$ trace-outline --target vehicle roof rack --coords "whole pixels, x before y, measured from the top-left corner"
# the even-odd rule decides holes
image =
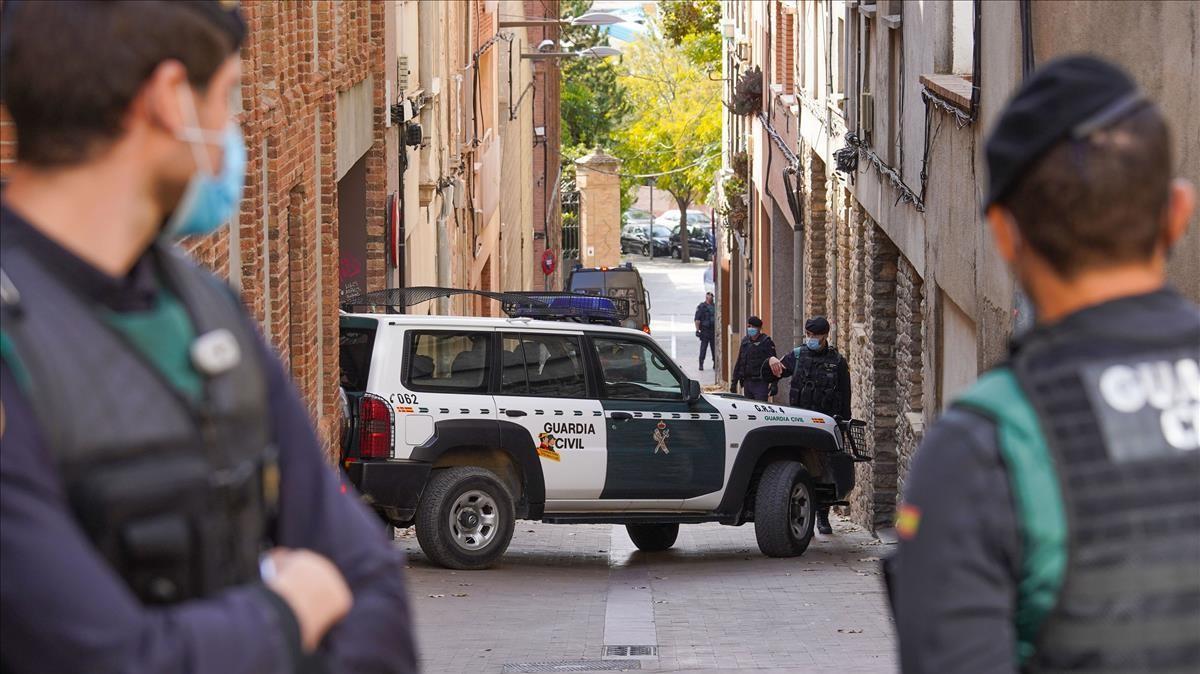
[[[560,320],[618,325],[629,316],[629,303],[625,299],[564,292],[540,291],[507,291],[503,292],[423,286],[402,288],[389,288],[356,295],[340,303],[342,310],[352,314],[357,307],[372,312],[383,309],[400,309],[435,300],[460,295],[471,295],[500,301],[503,312],[511,318],[534,318],[544,320]]]

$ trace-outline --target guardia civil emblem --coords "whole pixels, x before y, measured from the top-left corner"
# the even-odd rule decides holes
[[[667,446],[667,442],[670,432],[665,423],[661,421],[659,421],[651,437],[656,443],[654,454],[661,452],[665,454],[669,454],[669,449]]]

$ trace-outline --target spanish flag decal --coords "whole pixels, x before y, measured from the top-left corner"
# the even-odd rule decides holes
[[[898,508],[895,526],[899,538],[906,540],[912,539],[917,533],[920,521],[921,514],[920,509],[911,504],[905,503]]]

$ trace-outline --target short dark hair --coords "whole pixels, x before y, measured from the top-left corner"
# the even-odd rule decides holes
[[[160,63],[173,58],[185,65],[191,85],[203,89],[226,59],[236,50],[241,37],[232,26],[222,25],[216,2],[152,0],[60,0],[53,2],[7,0],[4,10],[3,44],[0,50],[0,79],[3,83],[2,97],[16,127],[18,160],[36,165],[48,166],[76,164],[121,134],[123,115],[147,78]]]
[[[1050,148],[1015,184],[1013,190],[999,202],[1011,212],[1024,239],[1061,275],[1070,278],[1084,269],[1147,259],[1152,255],[1160,234],[1172,178],[1172,159],[1168,126],[1156,106],[1148,104],[1112,126],[1095,131],[1086,138],[1062,140]]]

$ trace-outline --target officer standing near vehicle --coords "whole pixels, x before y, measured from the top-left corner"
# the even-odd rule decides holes
[[[0,448],[0,669],[7,673],[102,672],[414,672],[416,663],[400,553],[384,540],[378,522],[347,493],[326,461],[298,393],[231,290],[185,257],[170,239],[213,232],[239,212],[246,156],[235,115],[244,24],[238,11],[213,0],[119,2],[7,2],[3,6],[0,83],[17,132],[18,159],[0,199]]]
[[[1002,112],[985,146],[990,179],[985,211],[996,246],[1036,308],[1036,327],[1015,341],[1009,361],[986,373],[930,429],[915,460],[897,517],[898,551],[886,565],[905,672],[1010,672],[1015,671],[1200,672],[1200,310],[1166,285],[1166,257],[1185,232],[1196,198],[1189,182],[1172,178],[1171,140],[1163,115],[1122,70],[1094,57],[1074,56],[1052,61],[1031,75]]]
[[[715,336],[715,313],[714,296],[712,292],[707,292],[705,301],[697,306],[694,318],[696,330],[696,336],[700,341],[699,370],[703,372],[705,358],[708,351],[712,350],[713,363],[715,368],[715,350],[712,349]]]
[[[741,341],[737,360],[734,366],[730,390],[735,393],[740,382],[746,396],[761,401],[767,401],[771,395],[774,379],[767,367],[768,360],[776,355],[776,348],[770,337],[761,331],[762,321],[756,316],[750,316],[747,320],[746,335]]]
[[[789,405],[844,419],[851,418],[851,386],[848,365],[845,359],[828,341],[831,326],[825,317],[817,316],[805,322],[806,339],[803,344],[794,348],[781,360],[772,356],[768,363],[773,375],[778,378],[791,377],[789,396]],[[819,511],[816,525],[819,532],[826,535],[833,534],[828,517],[829,509],[827,505]]]

